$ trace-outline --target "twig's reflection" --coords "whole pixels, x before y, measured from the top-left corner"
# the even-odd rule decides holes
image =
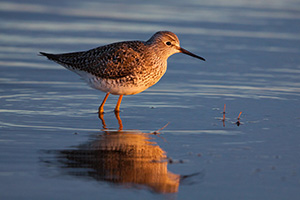
[[[169,172],[167,168],[168,163],[165,151],[161,149],[153,139],[151,134],[138,131],[130,131],[122,130],[123,126],[119,114],[115,114],[119,124],[119,130],[115,131],[109,130],[106,126],[103,115],[99,116],[105,129],[100,135],[94,136],[90,142],[71,149],[61,150],[55,151],[56,157],[56,161],[64,174],[72,175],[78,177],[91,177],[100,181],[105,181],[116,184],[125,186],[128,188],[147,188],[158,193],[174,193],[178,191],[180,179],[180,175]]]

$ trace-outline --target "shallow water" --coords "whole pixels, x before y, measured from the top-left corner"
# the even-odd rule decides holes
[[[0,173],[0,199],[161,199],[298,199],[300,182],[300,137],[299,133],[300,121],[299,109],[300,83],[300,2],[296,0],[248,1],[244,0],[226,1],[215,0],[205,1],[152,1],[148,3],[138,1],[129,3],[114,1],[13,1],[0,1]],[[146,40],[158,30],[170,30],[177,34],[183,47],[205,58],[206,63],[179,53],[168,59],[168,71],[159,83],[140,94],[123,97],[120,116],[115,116],[113,111],[117,98],[111,94],[105,106],[106,114],[99,120],[96,111],[105,94],[91,89],[75,74],[37,55],[39,51],[58,53],[85,50],[116,41],[129,40]],[[226,120],[222,122],[224,104],[226,104]],[[235,123],[241,111],[240,126]]]

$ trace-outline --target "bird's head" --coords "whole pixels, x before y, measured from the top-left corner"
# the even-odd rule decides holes
[[[161,31],[157,32],[145,43],[152,46],[156,52],[157,52],[163,55],[167,58],[172,55],[176,53],[183,53],[188,55],[202,60],[205,61],[205,59],[190,52],[181,47],[180,46],[180,42],[177,36],[173,33],[169,31]]]

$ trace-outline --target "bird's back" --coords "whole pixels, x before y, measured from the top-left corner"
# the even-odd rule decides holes
[[[143,65],[142,63],[146,47],[144,43],[139,41],[130,41],[128,42],[123,42],[115,43],[103,46],[86,51],[70,53],[58,54],[51,54],[40,52],[42,56],[43,55],[50,59],[75,72],[82,71],[89,73],[97,77],[105,79],[116,79],[128,76],[135,72],[137,67]]]

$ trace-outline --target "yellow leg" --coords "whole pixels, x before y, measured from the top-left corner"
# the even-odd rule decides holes
[[[115,112],[120,112],[120,106],[122,99],[123,95],[120,95],[117,103],[115,108]]]
[[[102,102],[98,110],[99,113],[104,113],[104,109],[103,108],[106,101],[110,93],[107,93]]]

